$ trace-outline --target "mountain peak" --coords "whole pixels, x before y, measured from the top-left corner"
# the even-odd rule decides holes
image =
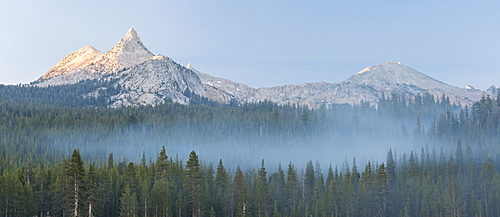
[[[145,61],[154,56],[154,54],[150,51],[146,47],[142,42],[136,31],[131,27],[124,37],[110,50],[99,60],[97,62],[98,65],[102,65],[106,66],[110,70],[104,74],[114,73],[125,68],[129,68]]]
[[[41,82],[55,77],[59,77],[52,81],[48,81],[44,84],[38,83],[42,86],[57,84],[75,83],[82,80],[98,78],[103,75],[114,74],[124,69],[128,69],[146,61],[154,56],[152,52],[147,49],[140,39],[140,38],[134,28],[130,28],[123,38],[120,39],[116,45],[105,54],[100,52],[92,46],[86,46],[68,55],[40,78],[36,81]],[[163,57],[155,57],[159,58]]]
[[[54,77],[70,73],[80,69],[88,65],[90,62],[103,56],[104,54],[99,51],[95,48],[89,45],[87,45],[71,53],[62,59],[59,63],[54,66],[36,81],[40,81]]]
[[[153,56],[153,54],[145,47],[136,31],[132,28],[130,28],[126,34],[108,53],[113,53],[119,55],[125,53],[146,54],[150,56],[149,58]]]
[[[76,51],[77,52],[98,52],[100,53],[100,51],[98,51],[95,47],[88,45],[86,46],[85,46]]]
[[[386,62],[384,65],[394,65],[392,64],[402,65],[401,62],[396,62],[391,60],[391,61]]]
[[[472,87],[474,86],[468,85],[464,88],[468,90],[476,90],[476,88]]]
[[[442,83],[418,71],[399,62],[391,61],[386,62],[388,63],[370,66],[357,73],[358,74],[352,76],[349,80],[354,81],[359,84],[378,84],[384,87],[394,85],[412,85],[427,88],[438,85]]]
[[[139,40],[140,42],[140,38],[134,28],[130,28],[126,34],[123,38],[123,40],[131,41],[132,40]]]
[[[410,68],[400,63],[402,62],[389,61],[384,64],[373,65],[366,68],[357,73],[358,76],[367,72],[375,71],[386,70],[394,71],[394,69],[402,68]]]

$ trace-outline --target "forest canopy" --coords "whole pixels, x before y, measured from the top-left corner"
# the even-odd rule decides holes
[[[334,105],[328,108],[312,109],[295,105],[278,105],[271,102],[249,103],[239,106],[221,106],[199,99],[198,104],[184,105],[169,103],[150,106],[109,109],[104,98],[83,97],[80,93],[98,89],[106,84],[93,85],[83,82],[75,85],[45,88],[22,86],[0,86],[0,211],[7,216],[174,216],[396,216],[495,216],[499,215],[500,191],[499,163],[500,99],[487,96],[470,106],[462,107],[450,104],[446,96],[436,97],[431,95],[403,96],[395,94],[380,98],[377,106],[362,102],[357,105]],[[103,94],[119,91],[119,86],[100,89]]]

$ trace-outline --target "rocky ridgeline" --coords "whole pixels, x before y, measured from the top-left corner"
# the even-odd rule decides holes
[[[43,87],[54,85],[70,84],[85,80],[106,80],[114,82],[122,87],[121,92],[109,98],[110,107],[149,105],[170,101],[185,104],[191,103],[194,96],[201,97],[220,104],[255,102],[267,100],[282,104],[294,104],[306,106],[312,108],[327,107],[332,104],[356,104],[363,100],[374,104],[380,97],[396,93],[411,96],[427,92],[438,97],[444,94],[449,97],[451,102],[464,105],[469,104],[486,95],[492,95],[496,96],[497,88],[493,86],[485,92],[470,87],[466,88],[459,88],[446,84],[400,63],[391,61],[383,64],[368,67],[344,81],[336,83],[317,82],[298,85],[289,85],[267,88],[252,88],[244,84],[234,82],[226,79],[214,77],[196,70],[189,63],[186,67],[177,63],[167,56],[155,55],[146,48],[135,30],[131,28],[123,38],[110,50],[105,54],[90,46],[86,46],[68,55],[32,84]],[[97,97],[99,92],[87,93],[88,96]]]

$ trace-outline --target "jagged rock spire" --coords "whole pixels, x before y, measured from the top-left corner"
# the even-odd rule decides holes
[[[123,38],[125,40],[139,40],[140,42],[140,38],[134,28],[130,28],[126,34]]]
[[[124,69],[128,69],[144,62],[155,55],[145,47],[136,31],[132,28],[130,28],[123,38],[118,41],[118,43],[105,54],[90,46],[86,46],[70,54],[53,67],[39,79],[37,81],[40,86],[67,84],[75,83],[82,80],[98,78],[103,75],[107,75],[116,73]]]
[[[106,65],[112,65],[116,67],[116,69],[111,69],[111,72],[108,72],[107,74],[115,72],[124,68],[130,68],[130,67],[141,63],[154,56],[152,52],[148,50],[142,42],[136,31],[131,27],[124,37],[109,51],[106,54],[102,59],[98,61]]]

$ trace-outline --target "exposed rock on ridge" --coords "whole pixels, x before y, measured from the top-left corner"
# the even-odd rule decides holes
[[[93,61],[98,58],[104,55],[103,53],[99,51],[95,48],[91,46],[86,46],[73,52],[68,55],[62,59],[59,63],[54,66],[47,72],[38,79],[38,81],[46,80],[55,77],[70,74],[80,70],[89,65]]]
[[[372,103],[376,103],[381,96],[388,96],[392,93],[396,93],[411,96],[427,92],[439,98],[443,93],[449,97],[451,102],[464,105],[469,104],[478,99],[482,96],[488,94],[488,92],[476,90],[469,90],[452,86],[439,81],[398,62],[389,61],[385,64],[371,66],[366,68],[344,81],[336,83],[317,82],[298,85],[287,85],[275,87],[254,89],[245,85],[237,83],[224,79],[217,78],[198,72],[201,79],[206,85],[213,86],[235,96],[237,101],[242,102],[256,102],[265,100],[269,100],[281,104],[289,104],[306,105],[312,108],[327,107],[332,104],[346,103],[349,104],[356,104],[363,100]]]
[[[105,54],[94,52],[97,51],[94,47],[87,46],[70,54],[35,82],[35,85],[40,86],[58,85],[76,83],[83,80],[92,79],[96,79],[106,75],[117,73],[119,71],[127,69],[143,62],[154,56],[144,45],[137,33],[132,27],[121,40],[110,50]],[[66,58],[71,59],[71,67],[68,66]]]
[[[121,70],[130,68],[144,62],[145,61],[154,56],[144,45],[140,39],[136,31],[131,27],[124,37],[110,50],[103,56],[95,61],[91,69],[94,73],[103,75],[116,73]]]
[[[497,90],[493,88],[489,91],[482,91],[471,88],[458,88],[439,81],[400,63],[391,61],[383,64],[368,67],[344,81],[336,83],[320,82],[255,89],[243,84],[205,74],[193,68],[190,63],[185,67],[175,62],[170,57],[159,55],[154,56],[144,45],[135,31],[132,27],[123,38],[110,50],[105,55],[92,47],[87,46],[70,54],[36,81],[33,85],[42,86],[68,84],[90,79],[103,79],[114,82],[115,85],[122,87],[121,92],[108,99],[111,107],[148,105],[170,101],[186,104],[192,103],[193,97],[204,98],[221,104],[255,102],[267,100],[282,104],[294,104],[306,106],[312,108],[327,107],[332,104],[357,104],[362,100],[372,103],[376,103],[380,97],[396,93],[407,96],[429,93],[439,98],[443,94],[448,96],[451,102],[464,105],[469,104]],[[87,94],[96,97],[98,92]]]
[[[128,70],[119,73],[107,79],[116,79],[116,83],[120,85],[123,89],[128,90],[111,97],[111,101],[113,101],[112,107],[130,106],[139,105],[144,105],[160,103],[167,101],[171,101],[183,104],[190,104],[190,95],[195,94],[199,96],[206,96],[207,94],[204,86],[196,73],[182,66],[175,62],[170,58],[165,56],[157,55],[148,60]],[[225,104],[226,102],[212,96],[211,100]]]

